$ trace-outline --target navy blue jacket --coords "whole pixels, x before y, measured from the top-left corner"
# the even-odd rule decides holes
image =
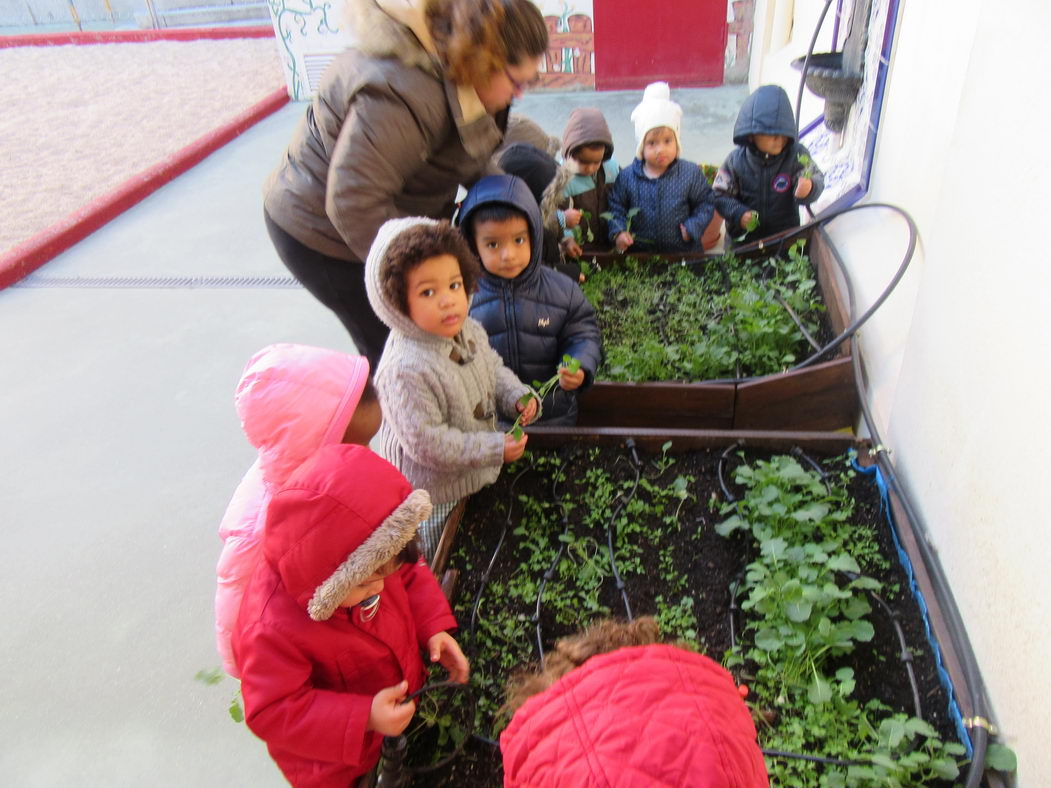
[[[671,252],[702,251],[701,238],[713,215],[714,209],[714,196],[698,164],[677,158],[659,178],[651,179],[645,174],[643,161],[635,158],[631,165],[621,171],[608,198],[612,218],[608,223],[610,242],[614,243],[617,235],[626,230],[628,210],[637,207],[641,210],[632,218],[631,233],[636,242],[629,251],[644,252]],[[686,227],[690,240],[683,241],[680,224]]]
[[[823,174],[811,160],[812,190],[804,200],[795,199],[794,193],[798,180],[805,168],[798,158],[804,155],[809,158],[809,151],[797,141],[794,117],[788,96],[780,86],[767,85],[759,88],[749,96],[741,107],[734,129],[734,142],[738,147],[730,153],[716,177],[714,184],[716,208],[726,221],[728,238],[744,244],[800,225],[799,205],[811,203],[819,197],[824,187]],[[752,134],[783,135],[790,141],[779,155],[773,156],[761,152],[749,141]],[[741,218],[749,209],[759,212],[760,225],[742,238]]]
[[[485,272],[472,302],[469,314],[482,324],[489,336],[490,343],[510,369],[526,384],[546,380],[556,373],[564,353],[578,359],[586,379],[579,391],[592,384],[602,356],[601,337],[594,311],[576,282],[563,274],[540,264],[543,230],[538,206],[525,182],[516,176],[499,175],[483,178],[470,190],[461,207],[458,222],[472,249],[476,251],[471,224],[473,214],[480,206],[495,203],[506,204],[524,213],[530,229],[531,259],[525,270],[513,279],[505,279]],[[573,425],[577,415],[576,392],[567,392],[557,385],[543,403],[542,423]]]

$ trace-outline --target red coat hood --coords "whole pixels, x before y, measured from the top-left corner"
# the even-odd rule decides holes
[[[337,444],[323,447],[300,465],[270,502],[264,533],[264,553],[267,560],[277,571],[288,593],[317,621],[328,619],[353,587],[367,578],[380,566],[396,556],[415,535],[418,524],[430,515],[431,507],[427,491],[415,490],[396,468],[364,446]]]
[[[769,784],[750,713],[740,697],[729,673],[707,657],[666,644],[624,648],[592,658],[520,707],[501,736],[505,788],[620,786],[635,788],[763,788]]]

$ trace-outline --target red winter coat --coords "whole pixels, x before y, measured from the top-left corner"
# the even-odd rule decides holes
[[[408,680],[410,693],[422,686],[426,671],[419,651],[433,634],[455,628],[455,620],[433,574],[423,562],[407,566],[385,579],[379,608],[373,619],[364,622],[359,608],[338,608],[328,620],[316,621],[307,614],[307,604],[322,585],[354,558],[357,549],[413,490],[393,466],[364,447],[335,444],[321,449],[300,467],[270,502],[264,534],[264,555],[246,591],[233,640],[234,655],[242,670],[242,690],[248,727],[267,743],[271,756],[294,786],[346,786],[376,765],[383,736],[365,731],[372,700],[377,691]]]
[[[769,785],[763,758],[757,745],[755,727],[729,673],[707,657],[665,644],[626,648],[594,657],[521,706],[499,739],[503,756],[505,788],[587,788],[591,786],[634,788],[761,788]]]

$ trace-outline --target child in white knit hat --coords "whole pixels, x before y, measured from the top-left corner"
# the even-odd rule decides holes
[[[429,561],[437,547],[443,522],[459,500],[496,480],[503,464],[518,459],[524,452],[528,435],[516,439],[497,428],[498,415],[512,421],[521,413],[523,426],[534,419],[538,407],[534,398],[523,406],[519,400],[530,391],[505,364],[490,344],[483,326],[468,316],[470,297],[481,275],[480,265],[460,233],[447,222],[415,217],[389,220],[380,228],[366,261],[365,278],[369,301],[377,316],[391,328],[375,378],[384,417],[379,434],[380,452],[418,488],[428,490],[435,512],[420,528],[420,538]]]
[[[681,158],[680,135],[682,108],[670,98],[669,85],[663,81],[647,85],[642,100],[631,114],[638,143],[635,160],[619,174],[610,197],[609,238],[619,251],[666,252],[702,251],[701,238],[714,212],[714,195],[699,166]]]

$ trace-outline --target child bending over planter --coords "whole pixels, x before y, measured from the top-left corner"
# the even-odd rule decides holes
[[[484,328],[494,349],[521,381],[530,383],[559,375],[559,385],[552,388],[542,401],[541,422],[551,425],[574,425],[577,418],[576,393],[592,383],[602,355],[601,337],[594,311],[575,281],[540,264],[542,229],[539,208],[526,183],[513,175],[483,177],[470,191],[460,208],[460,230],[482,262],[484,272],[469,312]],[[566,354],[580,362],[575,372],[560,364]]]
[[[524,406],[517,401],[529,391],[491,347],[483,326],[468,316],[470,294],[480,278],[480,266],[461,235],[447,222],[421,218],[406,218],[387,221],[379,231],[367,258],[365,274],[368,297],[375,314],[391,329],[375,378],[384,415],[379,435],[381,453],[401,470],[414,486],[429,491],[435,512],[419,529],[427,560],[434,555],[446,517],[462,498],[495,481],[503,464],[520,458],[526,448],[526,435],[516,439],[497,429],[497,415],[513,420],[521,413],[523,424],[532,420],[538,407],[532,399]]]
[[[451,681],[466,682],[470,666],[449,632],[457,624],[434,576],[420,557],[414,539],[418,523],[431,512],[428,493],[414,489],[394,467],[365,447],[339,444],[321,448],[295,470],[269,503],[263,537],[263,554],[246,591],[233,640],[234,655],[242,673],[241,688],[248,727],[267,743],[270,755],[294,786],[350,785],[376,765],[383,736],[401,734],[415,713],[415,704],[406,698],[422,686],[427,675],[420,649],[447,669]]]
[[[679,252],[702,251],[701,240],[715,209],[713,193],[699,166],[681,158],[680,132],[682,108],[670,99],[668,83],[656,82],[647,86],[642,100],[634,109],[631,116],[638,142],[636,157],[619,175],[609,197],[608,236],[618,251],[653,252]]]
[[[823,174],[812,160],[806,147],[796,141],[796,126],[789,98],[784,89],[775,84],[760,87],[745,100],[735,124],[733,140],[737,146],[729,155],[717,174],[714,183],[717,210],[726,219],[728,239],[742,245],[785,230],[800,226],[800,206],[812,203],[821,195],[824,183]]]
[[[522,674],[512,681],[504,709],[515,714],[500,738],[506,788],[546,785],[592,786],[596,785],[677,786],[684,788],[765,788],[769,783],[752,718],[729,673],[710,658],[675,646],[661,644],[655,619],[646,616],[627,623],[602,621],[581,635],[560,639],[538,674]]]
[[[614,148],[611,134],[604,116],[598,108],[575,108],[570,115],[563,133],[561,152],[563,163],[550,199],[557,197],[565,201],[566,209],[557,211],[557,220],[564,231],[563,248],[569,257],[580,257],[584,252],[607,251],[611,248],[607,222],[603,215],[609,211],[608,196],[619,174],[619,166],[612,158]],[[546,204],[541,203],[543,216],[547,218]]]
[[[235,393],[235,407],[248,440],[258,451],[258,456],[236,490],[218,529],[224,544],[217,568],[217,588],[215,602],[217,647],[227,674],[240,677],[230,643],[245,589],[261,553],[262,529],[270,497],[302,462],[321,446],[342,443],[368,444],[379,428],[381,416],[377,393],[369,381],[369,366],[365,356],[351,356],[337,351],[282,342],[262,349],[248,361]]]

